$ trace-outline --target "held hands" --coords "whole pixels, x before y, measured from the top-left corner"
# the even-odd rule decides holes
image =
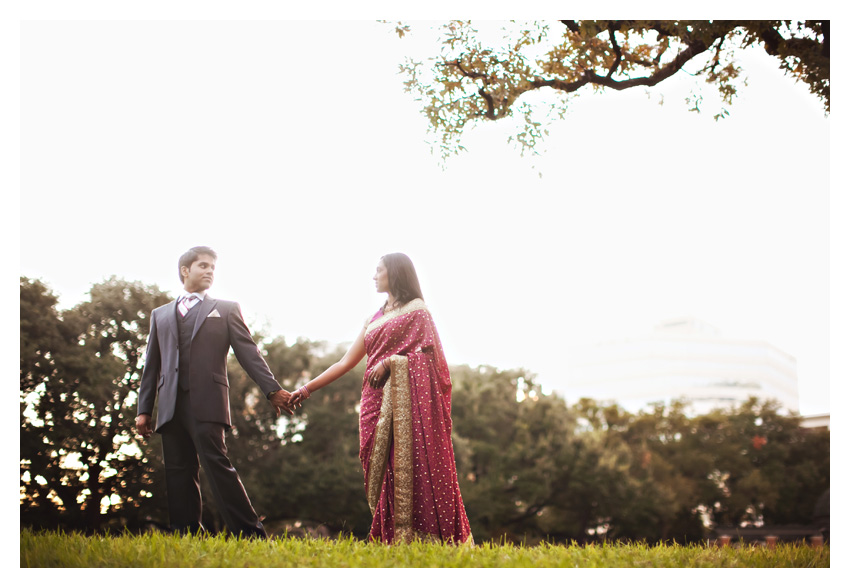
[[[278,417],[281,409],[291,415],[295,409],[300,408],[302,403],[309,398],[312,392],[305,384],[293,393],[283,390],[273,393],[269,398],[276,409]],[[367,377],[367,382],[372,386],[377,388],[386,380],[390,372],[389,357],[377,364]],[[322,387],[315,380],[310,382],[315,386]]]
[[[279,390],[270,394],[268,398],[275,410],[276,417],[280,416],[282,410],[292,416],[294,407],[291,402],[292,395],[288,392],[284,390]]]
[[[300,408],[302,402],[310,397],[310,393],[306,386],[303,386],[293,393],[290,399],[290,405],[294,408]]]

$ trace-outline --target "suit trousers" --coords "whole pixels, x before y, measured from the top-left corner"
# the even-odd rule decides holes
[[[174,419],[161,429],[169,515],[172,529],[179,532],[195,532],[203,530],[201,522],[202,504],[199,467],[203,467],[219,511],[229,532],[235,535],[264,538],[268,536],[252,505],[237,472],[228,458],[225,440],[225,425],[221,423],[198,421],[191,412],[189,391],[178,390]]]

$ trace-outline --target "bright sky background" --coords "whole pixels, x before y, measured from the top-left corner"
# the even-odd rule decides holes
[[[774,60],[758,50],[740,54],[749,86],[742,87],[727,119],[714,122],[718,101],[707,87],[702,115],[688,112],[684,100],[696,82],[683,72],[648,95],[642,90],[575,99],[565,120],[552,126],[541,158],[522,158],[505,140],[509,123],[481,127],[464,141],[470,153],[451,159],[443,171],[425,143],[425,121],[396,72],[404,54],[420,51],[428,27],[413,22],[413,36],[399,40],[391,26],[374,22],[53,21],[21,23],[21,275],[47,281],[66,308],[84,300],[91,285],[114,275],[178,291],[176,258],[191,245],[209,244],[220,254],[212,296],[240,301],[248,322],[270,334],[340,343],[353,340],[366,317],[383,302],[371,280],[379,255],[400,250],[413,258],[450,362],[529,368],[548,391],[563,386],[571,348],[596,341],[647,334],[658,321],[685,315],[711,323],[726,337],[765,340],[797,358],[801,414],[828,412],[829,147],[831,122],[805,87],[782,75]]]

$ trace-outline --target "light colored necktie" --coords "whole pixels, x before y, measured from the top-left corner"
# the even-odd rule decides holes
[[[182,316],[186,315],[192,306],[198,301],[198,297],[194,295],[189,295],[191,296],[186,296],[181,299],[178,304],[178,308]]]

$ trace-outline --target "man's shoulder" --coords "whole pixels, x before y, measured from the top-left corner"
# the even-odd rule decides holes
[[[235,314],[241,316],[241,306],[235,301],[212,298],[214,308],[223,316],[229,316]]]
[[[228,311],[241,308],[237,302],[228,300],[220,299],[209,296],[207,298],[213,302],[215,307],[220,311]],[[173,307],[174,302],[173,300],[154,309],[152,312],[158,314],[166,312]]]
[[[235,308],[239,308],[239,304],[234,301],[215,298],[211,298],[214,302],[216,307],[221,308],[226,308],[230,309]]]
[[[174,301],[170,301],[160,306],[155,308],[152,312],[153,313],[160,313],[164,311],[168,307],[172,306],[173,302]]]

